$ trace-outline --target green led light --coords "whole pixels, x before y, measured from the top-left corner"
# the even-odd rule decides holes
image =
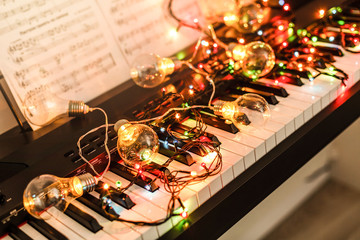
[[[290,22],[289,25],[290,28],[292,28],[296,25],[294,23]]]
[[[185,58],[186,57],[186,53],[183,51],[180,52],[176,54],[177,59],[181,60]]]
[[[338,12],[342,12],[342,8],[341,7],[337,7],[336,9]]]
[[[331,71],[334,71],[335,70],[334,67],[330,66],[332,67],[329,67],[330,72]]]
[[[186,136],[189,134],[188,131],[185,131],[184,134]]]
[[[288,34],[291,35],[294,33],[294,29],[293,28],[289,28],[288,30]]]
[[[343,25],[346,23],[342,20],[339,20],[337,23],[342,26]]]
[[[314,37],[311,37],[311,41],[313,42],[317,42],[318,38],[316,36],[312,36]]]
[[[119,188],[122,186],[122,182],[120,181],[116,181],[116,187]]]
[[[297,30],[297,35],[300,36],[302,34],[302,30],[300,29]]]

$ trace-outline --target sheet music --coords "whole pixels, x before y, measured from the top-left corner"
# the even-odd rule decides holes
[[[177,27],[177,23],[172,20],[169,15],[167,9],[168,0],[98,0],[100,7],[108,20],[110,27],[121,50],[129,64],[133,63],[134,58],[143,53],[156,53],[162,56],[169,56],[195,42],[200,35],[199,32],[193,30],[185,27],[181,28],[175,37],[172,33]],[[173,4],[173,10],[176,16],[191,23],[196,18],[201,18],[200,10],[195,0],[176,0]]]
[[[164,10],[167,1],[159,0],[76,0],[24,0],[20,1],[6,0],[0,0],[0,68],[20,108],[23,104],[26,95],[42,95],[42,88],[62,98],[88,101],[111,89],[129,79],[129,63],[140,53],[148,53],[153,52],[163,56],[168,56],[195,42],[199,34],[193,30],[182,28],[176,38],[168,34],[170,30],[176,28],[176,23],[171,21]],[[193,0],[181,0],[174,3],[175,12],[183,18],[192,19],[199,15],[200,11]]]

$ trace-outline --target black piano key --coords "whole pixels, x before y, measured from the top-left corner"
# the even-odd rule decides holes
[[[9,236],[16,240],[32,240],[32,238],[30,237],[24,232],[16,226],[12,224],[11,224],[9,228]]]
[[[215,135],[207,132],[203,132],[199,138],[200,141],[209,142],[213,142],[213,144],[216,148],[217,147],[221,145],[221,143]],[[179,123],[176,123],[171,126],[171,128],[172,130],[183,135],[185,135],[185,133],[190,131],[193,129],[191,128],[189,127]],[[197,128],[192,130],[196,133],[198,132]]]
[[[30,225],[46,237],[51,240],[67,240],[68,238],[61,233],[50,225],[44,221],[39,219],[32,218],[28,221],[29,225]]]
[[[78,208],[72,204],[69,204],[68,208],[66,209],[64,213],[86,228],[92,232],[95,233],[102,229],[103,227],[99,224],[97,220],[90,215]]]
[[[135,204],[131,199],[126,193],[121,193],[117,191],[114,187],[109,186],[108,192],[109,190],[111,198],[112,201],[118,204],[126,209],[131,209]],[[100,181],[99,182],[96,187],[95,191],[96,191],[101,194],[104,190],[103,188],[104,182]]]
[[[289,74],[284,73],[283,75],[274,75],[276,76],[271,75],[267,77],[268,79],[277,81],[283,83],[291,84],[293,85],[300,86],[304,85],[300,77],[294,77]]]
[[[267,92],[272,93],[275,95],[283,97],[287,97],[289,95],[286,90],[286,89],[280,86],[267,84],[260,82],[247,82],[249,83],[245,83],[244,85],[249,87],[255,89]]]
[[[252,93],[257,94],[263,97],[268,103],[272,105],[276,105],[278,102],[278,101],[273,93],[270,93],[262,91],[247,87],[239,87],[235,88],[229,89],[230,93],[238,95],[242,95],[248,93]]]
[[[199,112],[201,115],[202,121],[206,124],[220,129],[234,134],[238,132],[240,132],[239,131],[234,124],[230,123],[231,124],[228,124],[222,119],[215,115],[205,111],[201,111]],[[195,116],[193,114],[189,117],[195,120]]]
[[[137,174],[132,170],[125,166],[116,162],[112,162],[111,165],[110,171],[126,179],[131,182],[133,182],[137,185],[149,191],[153,192],[157,190],[158,190],[159,186],[152,179],[148,177],[143,175],[140,177],[136,177]]]
[[[176,154],[175,147],[175,146],[169,144],[159,139],[160,145],[159,153],[170,158],[174,156]],[[175,160],[184,164],[188,166],[189,166],[196,162],[195,161],[191,155],[189,153],[185,152],[181,152],[176,155],[174,159]]]
[[[104,217],[111,221],[113,221],[115,216],[115,218],[119,217],[119,216],[112,208],[108,208],[107,211],[109,214],[106,213],[102,208],[102,203],[100,199],[93,196],[93,195],[87,193],[82,196],[78,198],[77,199],[77,200],[93,210]],[[110,214],[114,216],[112,216],[108,215]]]

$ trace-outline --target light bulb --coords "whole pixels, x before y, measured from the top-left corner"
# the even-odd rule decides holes
[[[243,6],[239,6],[237,10],[233,12],[231,12],[225,13],[223,18],[225,25],[232,27],[233,27],[241,33],[251,33],[256,31],[261,27],[262,23],[264,20],[264,11],[260,4],[251,3]]]
[[[214,113],[226,119],[231,121],[239,130],[245,125],[252,124],[250,125],[256,128],[261,128],[270,116],[270,109],[268,104],[264,98],[256,94],[249,93],[241,96],[232,102],[224,101],[217,101],[214,106]]]
[[[181,67],[181,62],[170,58],[162,58],[155,54],[151,53],[149,54],[144,54],[137,56],[131,66],[130,73],[131,77],[136,84],[141,87],[146,88],[152,88],[157,86],[161,84],[166,78],[166,76],[172,74],[180,65]]]
[[[245,55],[242,60],[243,64],[242,65],[243,75],[244,75],[252,79],[256,79],[260,77],[264,76],[270,72],[275,65],[275,54],[271,46],[266,43],[259,41],[251,42],[245,46]]]
[[[135,168],[136,165],[139,170],[143,165],[148,164],[156,155],[159,149],[159,142],[158,137],[154,130],[148,126],[143,124],[131,124],[126,120],[120,120],[115,124],[114,128],[118,135],[117,148],[120,156],[124,161],[127,165]]]
[[[55,207],[61,211],[65,211],[67,207],[71,202],[73,200],[83,195],[84,192],[90,192],[94,190],[97,183],[96,179],[91,174],[87,173],[85,174],[68,178],[60,178],[53,175],[42,175],[35,178],[28,184],[23,194],[23,201],[25,209],[33,216],[36,218],[43,219],[48,215],[42,215],[45,211],[51,207]]]
[[[23,104],[23,110],[25,118],[32,124],[38,126],[44,126],[49,124],[55,120],[63,115],[67,115],[70,117],[74,117],[83,115],[89,112],[90,110],[89,106],[82,101],[78,101],[66,100],[59,97],[53,94],[47,89],[34,93],[28,93],[25,97]]]
[[[228,45],[228,51],[232,52],[231,53],[232,58],[236,61],[238,61],[242,62],[246,55],[246,51],[245,45],[232,43]]]

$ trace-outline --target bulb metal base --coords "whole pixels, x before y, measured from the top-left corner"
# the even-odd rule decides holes
[[[71,117],[75,117],[82,116],[88,113],[90,110],[89,106],[87,105],[82,101],[71,101],[73,100],[69,101],[68,110],[68,116]]]
[[[223,109],[222,111],[223,106],[225,103],[225,101],[218,100],[218,102],[217,100],[213,107],[214,114],[217,115],[222,116],[223,114]]]
[[[94,191],[97,183],[97,181],[95,177],[89,173],[85,173],[85,174],[77,176],[81,183],[84,192],[90,192]]]

